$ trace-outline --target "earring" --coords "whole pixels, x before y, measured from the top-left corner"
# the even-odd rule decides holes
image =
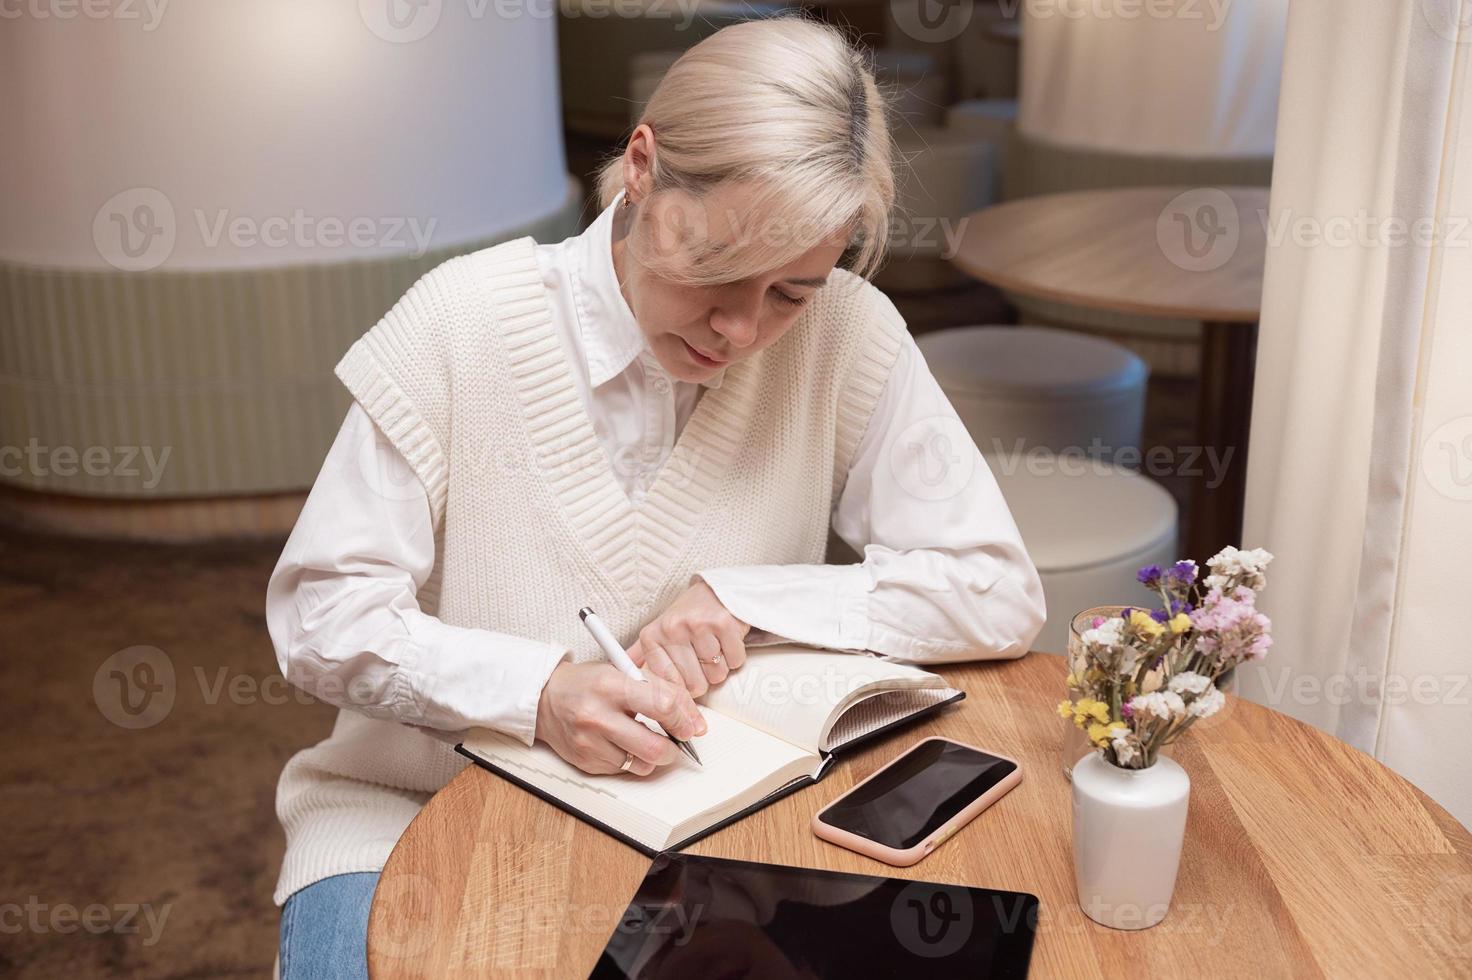
[[[627,191],[626,189],[624,198],[621,207],[626,208],[630,207],[632,203]]]

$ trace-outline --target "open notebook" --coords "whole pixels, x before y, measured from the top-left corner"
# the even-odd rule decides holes
[[[564,761],[542,742],[528,747],[509,735],[483,729],[471,730],[456,749],[479,764],[649,854],[683,847],[721,827],[823,776],[837,755],[868,739],[965,697],[931,672],[858,654],[827,652],[789,643],[749,649],[747,663],[698,700],[710,730],[692,741],[704,764],[703,769],[681,754],[676,761],[644,777],[623,774],[590,776]]]

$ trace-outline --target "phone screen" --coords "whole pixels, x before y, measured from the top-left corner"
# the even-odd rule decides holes
[[[901,851],[915,846],[1016,769],[1015,763],[940,738],[923,742],[893,762],[870,780],[855,788],[819,816],[824,823]]]

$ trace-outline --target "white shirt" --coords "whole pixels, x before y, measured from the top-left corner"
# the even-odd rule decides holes
[[[999,490],[979,452],[907,334],[833,512],[832,528],[864,558],[861,564],[764,566],[702,570],[701,575],[732,614],[752,625],[749,644],[781,639],[917,663],[1017,656],[1025,652],[1043,623],[1042,587]],[[415,597],[435,563],[430,503],[407,462],[356,402],[350,408],[268,584],[265,616],[285,677],[328,702],[409,724],[451,730],[480,726],[511,732],[534,731],[537,695],[552,670],[567,654],[542,640],[446,624],[421,610]],[[697,402],[702,386],[718,387],[725,369],[701,384],[672,380],[655,359],[619,287],[612,261],[611,228],[622,193],[582,234],[536,249],[556,327],[568,353],[574,381],[625,490],[636,499],[650,486]],[[925,476],[933,458],[941,462],[938,478]]]

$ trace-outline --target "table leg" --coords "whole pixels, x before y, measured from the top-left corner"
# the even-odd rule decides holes
[[[1204,323],[1198,409],[1198,433],[1202,451],[1192,485],[1187,555],[1202,564],[1226,545],[1241,546],[1246,469],[1258,328],[1256,323]]]

